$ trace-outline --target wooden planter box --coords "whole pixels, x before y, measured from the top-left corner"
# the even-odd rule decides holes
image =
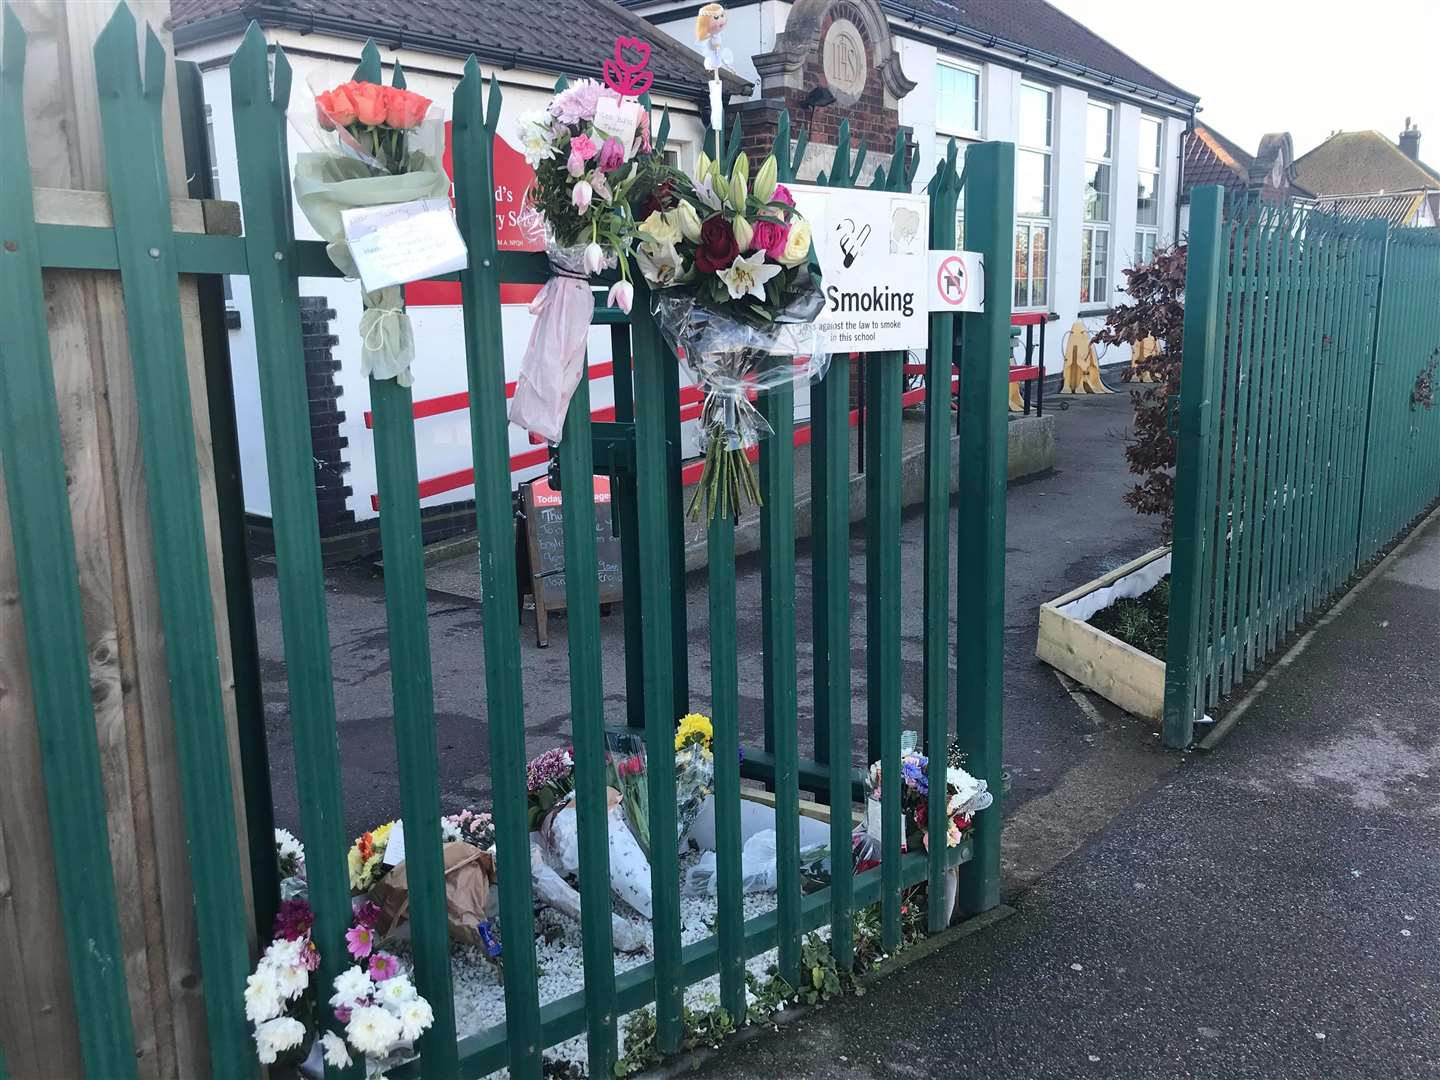
[[[1139,597],[1169,573],[1170,551],[1168,546],[1153,551],[1040,607],[1036,656],[1128,712],[1158,723],[1162,717],[1166,663],[1090,625],[1086,620],[1120,597]]]

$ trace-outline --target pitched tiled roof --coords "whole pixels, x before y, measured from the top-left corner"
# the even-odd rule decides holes
[[[1424,192],[1407,192],[1393,195],[1362,195],[1320,199],[1317,204],[1317,210],[1335,215],[1348,220],[1364,220],[1382,218],[1392,225],[1405,226],[1413,220],[1425,197]]]
[[[1187,197],[1193,187],[1218,184],[1226,188],[1228,194],[1245,190],[1254,157],[1207,125],[1197,123],[1193,131],[1187,134],[1185,144],[1183,196]]]
[[[1365,194],[1385,192],[1403,192],[1440,188],[1440,172],[1409,157],[1379,131],[1341,132],[1332,136],[1296,161],[1298,182],[1320,195]]]
[[[882,6],[891,17],[926,25],[941,32],[972,31],[968,36],[995,39],[981,42],[1029,55],[1036,63],[1046,64],[1049,57],[1087,68],[1101,78],[1110,77],[1188,104],[1195,102],[1198,96],[1174,85],[1045,0],[880,0]]]
[[[481,62],[561,74],[594,75],[611,52],[617,35],[641,37],[653,47],[649,67],[655,74],[655,90],[692,98],[701,96],[709,76],[698,53],[612,0],[172,0],[172,18],[177,46],[241,32],[252,18],[267,27],[282,27],[359,39],[373,37],[379,44],[461,57],[474,53]],[[726,73],[729,90],[748,94],[748,83]]]
[[[1227,200],[1247,191],[1264,191],[1266,199],[1311,198],[1314,194],[1293,179],[1278,189],[1267,184],[1277,157],[1288,158],[1290,151],[1290,136],[1286,133],[1272,133],[1262,137],[1259,155],[1253,155],[1211,127],[1198,122],[1185,138],[1184,173],[1181,201],[1188,201],[1191,191],[1198,186],[1219,184],[1227,190]]]

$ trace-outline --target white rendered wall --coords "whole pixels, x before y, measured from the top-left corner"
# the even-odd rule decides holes
[[[341,392],[336,407],[346,415],[339,432],[350,440],[343,457],[351,465],[344,482],[353,490],[348,505],[360,521],[375,516],[370,500],[377,487],[372,433],[364,426],[364,413],[370,408],[369,385],[359,367],[360,286],[338,278],[301,278],[300,296],[323,296],[336,314],[330,330],[339,340],[332,353],[343,364],[335,378]],[[269,517],[271,509],[248,278],[238,275],[231,278],[232,300],[242,324],[229,334],[246,511]],[[417,346],[413,393],[416,401],[467,389],[462,313],[460,307],[411,307]],[[312,86],[322,90],[350,79],[361,43],[307,35],[289,57],[293,71],[291,115],[313,110]],[[458,411],[416,421],[418,473],[422,479],[464,469],[472,464],[468,411]],[[216,65],[205,72],[204,87],[213,126],[221,198],[238,202],[240,192],[233,135],[228,68]],[[410,88],[437,101],[450,117],[453,89],[461,74],[459,61],[425,54],[400,53]],[[508,136],[522,113],[548,101],[555,76],[538,73],[503,71],[501,133]],[[514,379],[534,321],[524,305],[506,304],[502,308],[505,379]],[[682,166],[692,167],[702,131],[694,106],[661,99],[656,105],[671,104],[671,146],[680,151]],[[589,341],[592,364],[611,360],[609,327],[594,327]],[[225,59],[239,40],[192,49],[183,58],[202,62]],[[610,378],[592,381],[592,409],[614,403]],[[441,505],[474,497],[468,485],[422,500],[422,506]],[[510,428],[510,453],[517,454],[533,448],[523,430]],[[297,239],[318,239],[298,209],[294,219]],[[292,125],[289,141],[291,158],[308,147]],[[516,483],[544,470],[538,466],[515,475]],[[329,59],[311,54],[327,46],[333,54]]]

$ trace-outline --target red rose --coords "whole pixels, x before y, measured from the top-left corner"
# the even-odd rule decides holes
[[[695,266],[702,273],[713,273],[730,267],[739,252],[731,225],[721,214],[715,214],[702,224],[699,246],[694,257]]]

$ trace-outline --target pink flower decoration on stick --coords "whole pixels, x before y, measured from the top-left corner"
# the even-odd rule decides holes
[[[646,70],[651,54],[650,44],[640,39],[622,36],[616,38],[612,58],[604,61],[602,67],[603,79],[606,86],[621,96],[641,96],[653,85],[653,73]],[[632,60],[627,54],[632,54],[639,59]]]

